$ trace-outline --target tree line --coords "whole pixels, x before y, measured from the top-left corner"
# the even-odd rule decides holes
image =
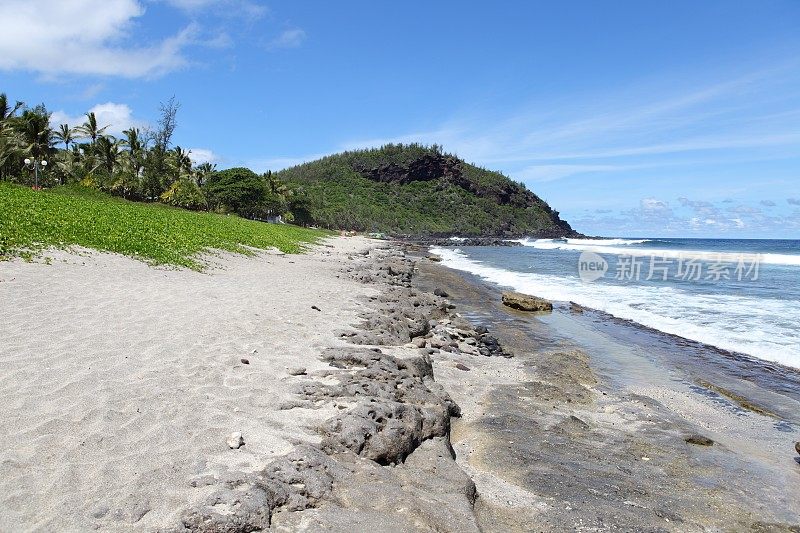
[[[172,144],[180,104],[173,97],[160,105],[158,122],[152,127],[126,129],[119,138],[108,134],[109,125],[100,124],[94,112],[86,112],[83,124],[72,128],[69,124],[51,125],[51,114],[43,104],[30,107],[19,101],[12,103],[3,92],[0,96],[0,179],[26,185],[34,185],[33,160],[40,165],[39,184],[53,186],[77,183],[131,200],[152,202],[156,201],[187,209],[237,213],[248,218],[267,219],[278,217],[291,221],[297,214],[298,222],[308,223],[305,195],[300,187],[292,187],[282,182],[271,171],[259,176],[245,167],[218,171],[213,163],[193,163],[190,151]]]

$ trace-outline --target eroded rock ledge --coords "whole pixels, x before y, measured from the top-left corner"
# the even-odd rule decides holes
[[[375,249],[361,257],[354,257],[346,272],[355,279],[376,285],[383,291],[368,301],[361,325],[340,335],[349,344],[325,350],[321,355],[331,369],[311,374],[298,389],[296,399],[281,408],[313,408],[334,404],[342,411],[318,428],[322,439],[318,445],[303,444],[258,472],[231,472],[223,476],[207,476],[192,480],[192,484],[210,495],[184,512],[179,523],[169,530],[175,532],[248,532],[269,529],[281,531],[310,530],[343,531],[363,530],[382,531],[480,531],[472,509],[477,496],[474,482],[456,465],[450,441],[450,418],[460,416],[460,408],[434,379],[431,357],[442,350],[482,356],[507,355],[487,330],[476,331],[468,322],[453,314],[449,303],[441,296],[418,292],[410,287],[415,265],[396,249]]]

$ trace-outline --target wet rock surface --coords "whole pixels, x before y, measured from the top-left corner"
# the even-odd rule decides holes
[[[425,261],[413,283],[420,291],[441,286],[462,312],[488,326],[525,369],[524,379],[503,383],[500,379],[486,387],[463,418],[454,422],[452,442],[460,464],[476,482],[481,496],[474,506],[482,531],[795,531],[800,510],[783,480],[779,483],[747,456],[758,451],[733,449],[717,441],[705,446],[705,437],[694,444],[685,440],[700,429],[654,398],[610,386],[607,376],[597,374],[589,354],[557,338],[533,316],[506,312],[497,297],[497,290]],[[449,389],[459,403],[476,394],[475,388]],[[789,480],[797,467],[793,462],[781,472]]]

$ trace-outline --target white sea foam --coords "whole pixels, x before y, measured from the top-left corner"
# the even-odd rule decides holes
[[[469,258],[458,250],[436,248],[431,251],[442,257],[444,266],[473,273],[490,282],[519,291],[558,301],[571,301],[665,332],[721,348],[800,368],[800,337],[795,326],[800,320],[800,306],[790,307],[786,301],[737,295],[691,294],[679,288],[637,285],[627,286],[581,282],[578,278],[510,271],[494,267]]]
[[[641,244],[652,241],[649,239],[566,239],[567,244],[580,245],[604,246],[627,245]]]
[[[645,248],[636,248],[635,244],[642,244],[650,241],[645,239],[639,240],[612,239],[606,240],[584,239],[526,239],[513,240],[527,247],[550,250],[590,251],[602,254],[607,254],[644,257],[652,257],[671,259],[699,260],[711,262],[732,263],[736,264],[741,261],[748,264],[756,263],[791,266],[800,266],[800,255],[767,253],[761,254],[756,254],[745,252],[719,252],[688,250]]]

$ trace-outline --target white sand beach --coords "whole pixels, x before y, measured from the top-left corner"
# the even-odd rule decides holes
[[[338,274],[346,255],[372,246],[362,238],[335,238],[301,256],[265,252],[252,257],[227,254],[212,258],[213,266],[203,273],[183,269],[155,268],[137,260],[113,254],[51,252],[52,262],[0,261],[0,531],[146,530],[170,523],[189,501],[203,492],[190,486],[191,479],[232,469],[258,469],[273,457],[286,453],[295,442],[317,442],[313,428],[332,415],[333,408],[279,410],[280,405],[291,398],[290,389],[307,376],[292,376],[303,366],[310,371],[328,366],[318,358],[321,349],[335,341],[335,332],[357,321],[357,298],[375,290]],[[231,450],[225,440],[232,432],[241,432],[246,445]]]

